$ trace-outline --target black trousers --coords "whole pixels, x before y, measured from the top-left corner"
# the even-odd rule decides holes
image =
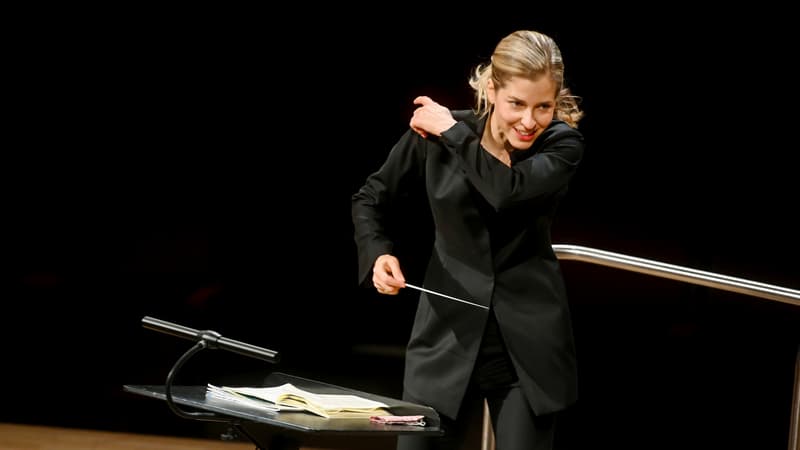
[[[463,400],[457,419],[440,416],[445,435],[437,438],[402,435],[398,437],[398,450],[463,450],[480,449],[484,399],[488,406],[495,438],[495,450],[552,450],[555,431],[555,414],[536,416],[530,407],[518,382],[518,378],[508,353],[495,316],[492,310],[486,323],[483,337],[468,389]],[[425,405],[424,399],[414,399],[404,393],[406,400]]]
[[[442,424],[445,434],[441,437],[399,436],[397,450],[460,450],[480,448],[480,430],[483,412],[483,398],[487,402],[494,432],[496,450],[552,450],[555,431],[556,414],[536,416],[530,407],[518,383],[514,382],[510,385],[486,389],[471,387],[464,400],[459,416],[456,420],[441,415]],[[417,403],[425,403],[418,399],[408,399]]]

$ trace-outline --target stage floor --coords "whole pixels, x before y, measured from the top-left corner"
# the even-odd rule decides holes
[[[256,447],[250,442],[229,442],[218,440],[161,436],[127,433],[31,425],[0,423],[0,449],[7,450],[40,450],[49,449],[72,450],[151,450],[155,449],[164,450],[252,450]]]
[[[24,424],[0,423],[0,450],[49,450],[53,449],[64,450],[256,450],[255,444],[247,441],[234,441],[228,442],[214,439],[177,437],[120,432]],[[390,450],[395,448],[394,441],[385,439],[360,439],[346,445],[353,450]],[[340,440],[335,446],[321,438],[320,442],[313,442],[303,446],[299,450],[333,450],[342,448]]]

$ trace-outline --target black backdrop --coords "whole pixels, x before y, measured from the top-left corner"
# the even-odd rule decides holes
[[[501,36],[522,27],[551,33],[561,44],[570,85],[584,100],[587,153],[554,229],[554,242],[587,246],[798,289],[798,237],[795,117],[796,73],[787,15],[772,9],[725,18],[666,11],[605,11],[607,18],[531,9],[526,17],[512,16],[510,8],[462,21],[387,6],[382,11],[315,11],[312,17],[249,11],[27,11],[18,15],[6,72],[12,77],[5,165],[6,280],[2,335],[6,358],[1,378],[7,388],[0,410],[4,421],[175,434],[197,434],[197,427],[171,415],[164,405],[136,400],[121,391],[122,384],[158,384],[191,343],[141,328],[141,317],[148,315],[280,351],[283,359],[277,366],[220,351],[201,354],[183,369],[180,382],[257,382],[266,371],[280,370],[399,396],[403,346],[413,315],[414,293],[387,299],[358,288],[348,200],[407,126],[415,95],[426,94],[456,109],[473,105],[467,79],[472,66],[486,59]],[[794,358],[800,341],[798,307],[575,262],[565,262],[581,363],[581,402],[567,414],[562,439],[565,448],[666,446],[784,449],[788,432]],[[402,250],[411,276],[421,273],[427,237],[424,220],[409,214]]]

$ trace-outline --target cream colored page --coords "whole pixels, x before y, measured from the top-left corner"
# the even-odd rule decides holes
[[[224,388],[238,393],[263,399],[278,404],[287,396],[291,396],[296,400],[302,400],[317,407],[328,411],[351,410],[370,410],[378,408],[389,408],[386,404],[361,397],[347,394],[318,394],[300,389],[289,383],[283,385],[272,387],[226,387]]]

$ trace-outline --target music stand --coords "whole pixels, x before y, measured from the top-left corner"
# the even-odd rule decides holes
[[[166,401],[173,412],[183,418],[226,423],[254,443],[258,449],[281,450],[299,450],[301,443],[323,436],[329,441],[326,445],[339,443],[346,446],[340,448],[353,448],[352,442],[348,443],[348,439],[370,437],[388,437],[404,434],[431,436],[444,435],[438,414],[433,408],[401,400],[369,393],[319,381],[274,371],[266,377],[263,386],[275,386],[290,383],[301,389],[320,394],[345,394],[354,395],[385,403],[393,415],[425,415],[426,426],[406,425],[393,425],[374,423],[366,419],[325,418],[306,412],[274,411],[210,396],[206,396],[207,386],[173,386],[172,382],[177,372],[189,357],[205,348],[224,348],[242,354],[275,362],[278,356],[275,352],[224,338],[212,331],[200,331],[145,316],[143,320],[145,327],[184,338],[196,340],[197,344],[179,359],[169,374],[165,385],[123,385],[126,392]],[[194,411],[183,410],[178,405],[191,407]]]

